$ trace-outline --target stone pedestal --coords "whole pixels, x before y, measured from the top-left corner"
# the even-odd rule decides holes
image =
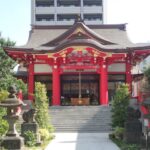
[[[25,123],[21,124],[21,135],[24,137],[25,137],[25,133],[28,131],[30,131],[34,133],[36,137],[36,144],[39,145],[41,144],[40,138],[40,134],[38,132],[38,124],[36,123],[29,123],[23,122]],[[26,142],[26,138],[23,139],[25,140],[25,144]]]
[[[38,144],[42,143],[40,141],[40,135],[38,133],[38,125],[35,120],[35,118],[36,110],[34,109],[30,109],[30,110],[23,113],[23,117],[22,115],[24,121],[21,125],[21,134],[24,138],[25,137],[25,133],[28,131],[29,131],[33,132],[36,136],[36,140],[37,144]],[[26,140],[25,138],[25,142],[26,144]]]
[[[139,144],[141,142],[142,132],[142,123],[141,125],[140,121],[136,120],[134,121],[127,122],[126,121],[125,126],[124,141],[127,143],[132,144]]]
[[[24,136],[24,133],[28,131],[31,131],[36,134],[38,133],[38,124],[36,123],[24,123],[22,124],[21,125],[21,135]]]
[[[139,116],[140,116],[138,111],[133,109],[134,108],[128,108],[128,114],[127,121],[125,123],[125,127],[124,140],[126,143],[133,144],[140,144],[142,135],[142,123],[138,120]]]
[[[8,150],[23,150],[24,143],[24,139],[20,137],[6,136],[3,138],[2,139],[2,145],[1,146]]]

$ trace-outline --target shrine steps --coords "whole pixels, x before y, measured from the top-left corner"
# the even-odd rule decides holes
[[[56,132],[107,132],[111,131],[111,114],[110,110],[111,108],[107,106],[51,106],[49,110],[49,111],[51,117],[51,121],[54,127]]]

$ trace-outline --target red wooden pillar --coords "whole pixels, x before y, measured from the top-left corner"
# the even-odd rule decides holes
[[[103,105],[108,105],[108,82],[107,67],[106,62],[103,60],[101,64],[100,71],[100,104]]]
[[[129,59],[132,59],[128,56],[126,60],[126,82],[129,86],[129,90],[132,91],[132,81],[131,68],[131,60]]]
[[[29,71],[28,80],[28,99],[32,101],[33,100],[34,86],[34,64],[32,63],[29,64],[29,68],[28,73]]]
[[[60,105],[60,71],[57,65],[55,65],[53,66],[52,81],[52,105]]]

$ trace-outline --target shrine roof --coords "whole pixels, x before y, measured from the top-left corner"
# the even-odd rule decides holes
[[[102,40],[111,44],[117,44],[125,46],[127,45],[131,45],[132,43],[128,38],[125,28],[126,28],[126,24],[113,24],[115,25],[110,24],[90,26],[91,27],[86,26],[83,22],[78,22],[72,26],[57,26],[57,28],[52,26],[51,27],[47,26],[34,26],[30,32],[30,34],[29,39],[27,43],[24,47],[30,48],[34,48],[38,47],[42,45],[49,44],[49,46],[52,45],[65,37],[69,36],[69,34],[73,33],[76,29],[81,27],[83,29],[91,35],[92,35]]]
[[[67,42],[62,44],[63,45],[59,45],[55,47],[49,47],[41,46],[34,48],[18,47],[5,47],[5,50],[10,52],[10,51],[14,52],[12,51],[19,52],[24,52],[30,54],[40,54],[57,52],[67,47],[72,46],[89,46],[93,47],[97,49],[99,49],[106,52],[125,53],[131,52],[135,50],[150,50],[150,44],[146,45],[140,44],[133,45],[132,47],[127,47],[119,45],[109,45],[105,46],[97,42],[90,39],[87,40],[81,39],[80,40],[68,41]]]
[[[137,50],[149,50],[150,48],[150,43],[139,44],[135,44],[130,41],[127,35],[126,28],[126,24],[107,24],[91,26],[86,26],[83,21],[79,21],[74,23],[74,25],[70,26],[33,26],[31,31],[30,32],[29,38],[27,44],[23,46],[17,47],[13,47],[5,48],[5,50],[12,51],[23,51],[27,53],[37,53],[56,52],[65,48],[65,47],[72,46],[76,46],[81,45],[86,46],[91,46],[104,51],[111,52],[115,52],[115,53],[132,51]]]

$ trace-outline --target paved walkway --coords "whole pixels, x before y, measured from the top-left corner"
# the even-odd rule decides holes
[[[55,133],[55,139],[49,144],[45,150],[119,150],[119,148],[113,143],[112,142],[108,137],[108,133]]]

